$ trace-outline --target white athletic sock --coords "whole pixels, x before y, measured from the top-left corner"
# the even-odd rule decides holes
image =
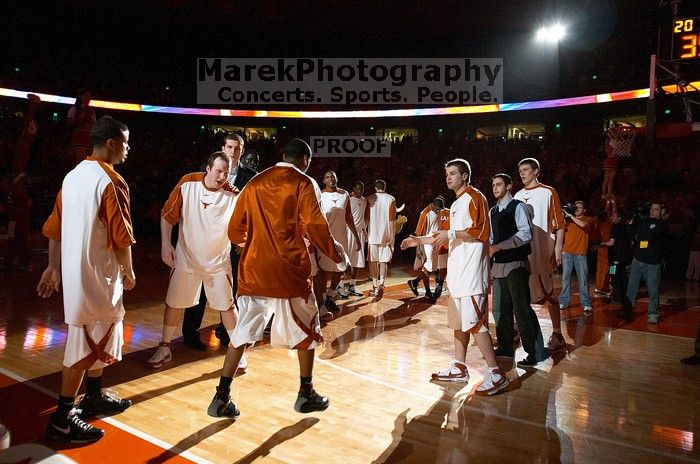
[[[174,337],[175,331],[179,328],[176,326],[170,326],[164,325],[163,328],[163,342],[170,343]]]
[[[382,276],[379,280],[379,286],[384,286],[385,284],[385,278],[383,277]]]
[[[376,278],[371,279],[373,280],[373,286],[376,287],[378,286],[378,279]]]

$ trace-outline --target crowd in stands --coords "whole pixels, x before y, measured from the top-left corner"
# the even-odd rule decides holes
[[[472,184],[490,197],[492,175],[503,171],[513,176],[516,190],[520,188],[516,166],[520,159],[533,156],[542,164],[541,181],[556,188],[563,203],[584,200],[592,217],[604,208],[605,201],[601,199],[602,162],[605,157],[603,132],[595,133],[584,127],[579,130],[574,126],[564,132],[547,134],[543,140],[493,138],[480,141],[452,129],[438,135],[436,131],[392,143],[390,158],[315,158],[307,173],[319,181],[326,170],[335,170],[339,179],[339,186],[348,189],[359,179],[370,187],[375,179],[386,179],[389,192],[397,198],[397,203],[407,205],[403,213],[409,220],[404,233],[414,230],[420,211],[438,195],[444,195],[449,204],[452,200],[444,182],[444,162],[455,157],[465,157],[473,166]],[[63,178],[76,162],[70,155],[70,135],[65,119],[67,108],[60,106],[39,109],[37,113],[38,130],[33,136],[25,169],[20,173],[14,163],[26,126],[27,101],[4,100],[0,109],[0,238],[8,236],[8,223],[25,224],[14,232],[27,235],[15,239],[22,241],[42,240],[39,233],[43,221],[49,214]],[[158,239],[160,209],[172,187],[183,174],[199,170],[207,156],[221,147],[222,134],[210,131],[206,123],[184,116],[120,113],[116,116],[131,127],[129,162],[118,168],[131,187],[133,216],[137,237],[142,240]],[[622,208],[633,209],[638,205],[653,200],[662,202],[668,207],[671,236],[668,243],[671,271],[679,273],[685,270],[690,241],[697,227],[700,204],[694,183],[699,164],[697,136],[658,140],[653,150],[638,139],[631,158],[622,159],[616,180],[615,193]],[[253,149],[260,154],[260,171],[281,160],[281,149],[290,137],[308,138],[316,133],[312,122],[303,134],[297,129],[288,133],[280,130],[275,139],[256,138],[246,142],[246,149]]]

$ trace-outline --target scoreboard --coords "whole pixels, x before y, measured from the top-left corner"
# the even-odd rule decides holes
[[[672,60],[685,60],[694,59],[700,57],[700,17],[687,18],[674,19],[672,31]]]

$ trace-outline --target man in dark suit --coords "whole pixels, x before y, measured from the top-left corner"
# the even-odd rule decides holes
[[[244,140],[238,133],[226,133],[221,149],[230,159],[229,183],[240,190],[258,173],[239,162],[244,150]],[[182,325],[183,341],[186,346],[195,349],[206,349],[206,345],[200,340],[198,331],[202,321],[206,302],[206,298],[203,291],[199,304],[189,308],[185,311]],[[234,296],[237,289],[237,272],[240,253],[237,247],[233,246],[231,252],[232,279]],[[228,346],[230,337],[220,322],[214,333],[224,346]]]
[[[244,142],[241,136],[235,133],[228,133],[224,139],[224,143],[221,150],[228,155],[231,161],[231,166],[228,179],[229,183],[241,190],[247,183],[253,177],[258,173],[239,162],[244,151]]]

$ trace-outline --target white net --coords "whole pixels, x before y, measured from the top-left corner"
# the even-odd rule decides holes
[[[632,128],[621,126],[614,126],[607,130],[607,143],[611,148],[614,155],[618,157],[632,157],[631,152],[636,133]]]

